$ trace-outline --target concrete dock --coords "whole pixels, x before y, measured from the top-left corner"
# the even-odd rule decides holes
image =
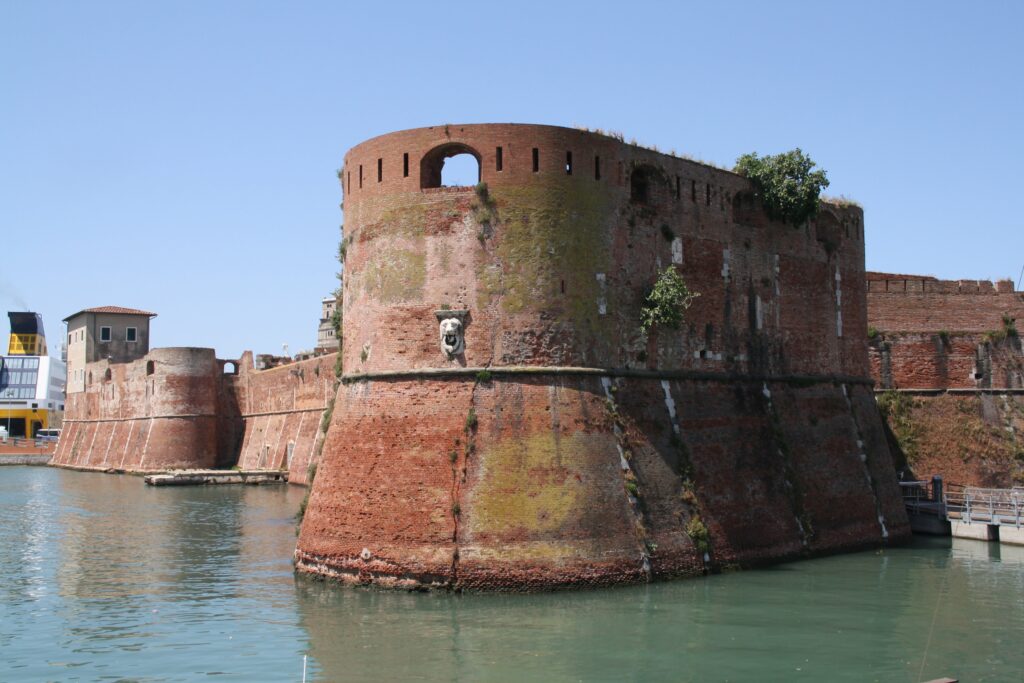
[[[947,509],[947,517],[951,524],[951,533],[955,537],[997,542],[1012,545],[1024,545],[1024,488],[1002,489],[959,486],[949,486],[946,492],[945,498]]]
[[[48,465],[52,457],[51,453],[0,453],[0,466],[13,465],[28,465],[43,466]]]
[[[288,471],[278,470],[181,470],[172,472],[145,475],[144,480],[147,485],[158,486],[181,486],[239,484],[256,485],[272,483],[288,483]]]

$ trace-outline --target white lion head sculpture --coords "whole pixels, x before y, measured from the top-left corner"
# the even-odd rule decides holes
[[[455,317],[444,318],[440,322],[440,341],[442,350],[450,359],[464,350],[464,341],[463,326],[461,320]]]

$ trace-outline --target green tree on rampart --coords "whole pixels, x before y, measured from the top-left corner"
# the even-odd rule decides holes
[[[737,159],[734,171],[754,182],[763,205],[771,218],[782,220],[795,226],[801,225],[816,214],[819,208],[821,191],[830,185],[825,170],[814,170],[815,162],[799,148],[787,152],[760,157],[755,153],[744,154]]]

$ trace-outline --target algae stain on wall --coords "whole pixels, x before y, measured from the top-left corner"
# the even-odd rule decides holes
[[[426,253],[423,239],[417,239],[411,249],[397,246],[388,246],[378,251],[366,265],[361,277],[365,294],[371,298],[386,303],[392,303],[421,298],[426,278]]]
[[[430,206],[426,204],[415,203],[410,205],[394,207],[380,212],[378,221],[363,228],[362,239],[371,240],[384,233],[390,238],[398,236],[412,238],[422,237],[425,233],[430,214]]]
[[[536,533],[555,532],[579,520],[587,487],[579,473],[563,464],[565,452],[579,452],[587,446],[579,436],[560,436],[547,432],[519,438],[509,437],[480,453],[482,466],[481,479],[475,488],[471,513],[466,520],[470,533],[514,536],[521,532],[527,537],[536,538]]]
[[[580,323],[597,311],[595,302],[599,293],[595,273],[606,272],[610,262],[610,231],[605,222],[609,213],[609,198],[594,185],[573,179],[553,179],[524,187],[500,187],[493,190],[499,220],[495,235],[494,255],[501,266],[500,270],[493,269],[491,259],[483,260],[476,274],[481,285],[480,306],[484,308],[490,300],[500,295],[503,312],[513,314],[534,307],[539,300],[552,308],[560,308],[571,322]],[[563,283],[567,296],[562,297]]]

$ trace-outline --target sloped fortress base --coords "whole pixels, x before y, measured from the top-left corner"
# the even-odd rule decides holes
[[[799,387],[790,382],[765,383],[566,376],[535,378],[497,376],[485,385],[472,380],[413,383],[377,380],[343,387],[324,458],[300,535],[297,568],[351,582],[389,586],[511,590],[603,585],[699,574],[707,570],[865,547],[905,539],[910,533],[887,458],[867,455],[884,451],[878,414],[867,386],[825,383]],[[707,557],[693,536],[702,523],[707,531]],[[388,405],[417,405],[415,412],[397,416]],[[475,428],[465,426],[471,408],[479,418]],[[608,400],[603,381],[615,389]]]
[[[374,585],[511,591],[638,582],[901,541],[910,535],[868,375],[862,211],[825,204],[817,219],[800,228],[769,221],[748,181],[736,175],[578,130],[504,124],[424,128],[375,138],[349,151],[341,175],[345,188],[344,373],[296,549],[297,571]],[[680,328],[641,332],[639,311],[656,278],[667,268],[675,269],[699,295]],[[444,157],[470,153],[480,162],[482,186],[438,188]]]

